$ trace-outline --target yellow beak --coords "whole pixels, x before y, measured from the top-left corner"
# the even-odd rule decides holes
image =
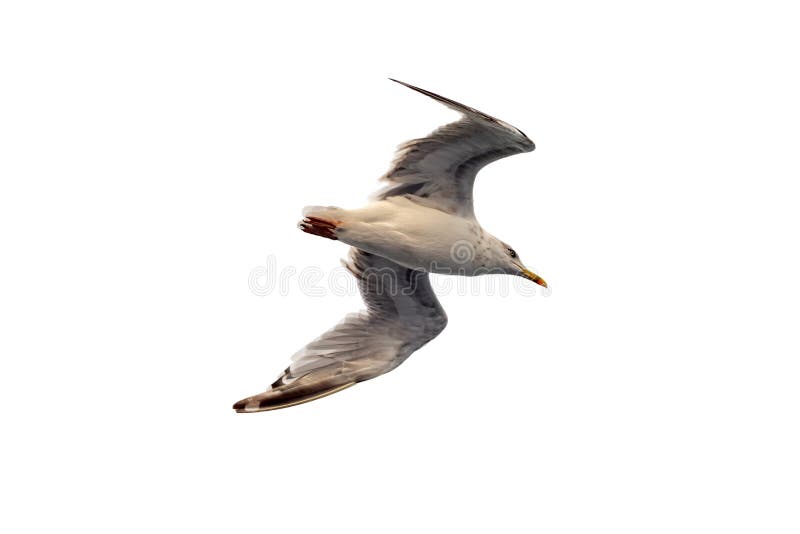
[[[522,276],[531,281],[537,284],[546,288],[548,287],[547,283],[541,277],[525,268],[522,268]]]

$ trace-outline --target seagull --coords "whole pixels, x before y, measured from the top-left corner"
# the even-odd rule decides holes
[[[412,354],[441,333],[447,324],[447,317],[430,284],[429,273],[474,276],[485,274],[508,274],[523,277],[546,288],[547,284],[542,278],[525,267],[514,249],[482,228],[475,217],[473,207],[473,184],[478,171],[491,162],[516,154],[533,151],[536,146],[523,132],[509,124],[475,109],[421,88],[389,78],[391,80],[429,97],[460,113],[460,119],[437,129],[426,137],[409,141],[399,146],[389,171],[381,178],[386,184],[365,207],[350,210],[337,207],[308,206],[298,227],[304,232],[350,245],[349,260],[344,264],[355,277],[367,309],[346,316],[340,323],[296,353],[283,373],[266,391],[239,401],[232,406],[239,413],[267,411],[301,404],[327,396],[393,370]]]

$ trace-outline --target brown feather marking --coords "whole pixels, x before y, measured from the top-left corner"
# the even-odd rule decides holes
[[[338,240],[335,234],[335,230],[337,229],[340,222],[323,219],[317,217],[307,216],[300,222],[299,227],[303,232],[334,240]]]

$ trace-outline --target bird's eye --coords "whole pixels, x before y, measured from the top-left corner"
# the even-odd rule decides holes
[[[516,258],[517,256],[517,254],[513,249],[509,248],[508,251],[510,255],[512,258]]]

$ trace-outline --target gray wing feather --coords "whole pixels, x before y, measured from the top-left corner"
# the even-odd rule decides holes
[[[446,327],[447,317],[432,289],[426,273],[405,268],[385,258],[352,248],[347,266],[357,279],[367,310],[346,316],[344,320],[295,354],[291,364],[266,392],[238,401],[233,408],[240,412],[252,412],[276,409],[306,402],[337,392],[358,382],[370,379],[390,371],[399,365],[411,354],[439,334]]]
[[[442,210],[464,216],[474,216],[472,193],[475,178],[479,170],[489,163],[511,155],[534,150],[535,145],[524,133],[509,124],[477,110],[431,92],[399,81],[393,80],[438,101],[462,114],[461,119],[437,129],[426,137],[409,141],[399,146],[390,170],[381,179],[389,183],[375,195],[376,200],[398,195],[413,195]]]

